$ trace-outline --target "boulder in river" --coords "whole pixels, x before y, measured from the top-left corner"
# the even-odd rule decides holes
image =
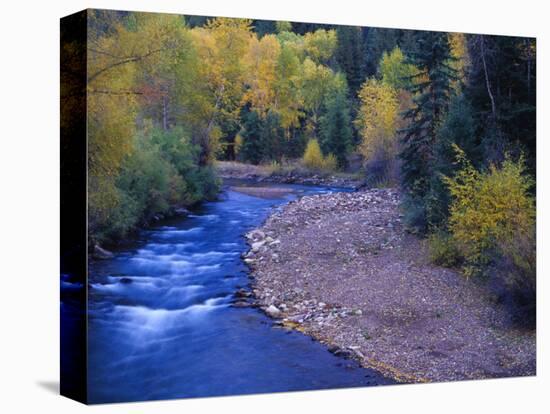
[[[246,298],[252,296],[252,293],[249,291],[241,288],[235,292],[235,297],[240,298]]]
[[[240,299],[232,303],[232,306],[235,307],[239,308],[252,307],[253,305],[252,303],[248,302],[245,300]]]

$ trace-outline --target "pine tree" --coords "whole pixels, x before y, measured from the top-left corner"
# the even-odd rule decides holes
[[[365,61],[366,57],[365,48],[362,31],[360,27],[346,26],[340,26],[337,28],[338,44],[336,51],[336,59],[340,68],[345,74],[350,90],[352,98],[355,96],[366,76],[365,69]]]
[[[402,147],[400,157],[403,161],[401,170],[402,178],[402,185],[406,195],[405,206],[408,210],[407,221],[410,229],[419,232],[425,232],[427,224],[425,200],[430,190],[430,178],[433,173],[434,161],[433,159],[437,128],[446,112],[452,91],[451,82],[457,78],[456,71],[450,64],[453,60],[450,51],[447,34],[439,32],[425,32],[418,35],[418,50],[408,58],[408,63],[412,64],[420,70],[413,76],[410,90],[413,94],[413,107],[404,113],[404,118],[409,121],[408,127],[403,130]]]
[[[384,52],[389,52],[399,45],[399,40],[401,32],[401,29],[379,28],[363,28],[363,32],[366,34],[365,41],[365,50],[366,50],[364,66],[365,75],[369,77],[376,76],[379,62]]]
[[[338,161],[339,167],[344,167],[348,164],[346,157],[351,147],[353,137],[349,107],[349,103],[345,91],[339,91],[328,98],[325,104],[325,112],[320,121],[320,134],[321,140],[320,144],[324,154],[334,154]]]
[[[242,116],[244,121],[242,128],[239,134],[242,139],[242,145],[240,149],[240,156],[244,161],[256,164],[266,161],[275,160],[280,160],[284,154],[286,141],[284,130],[281,126],[278,114],[273,111],[269,111],[262,117],[257,111],[253,110],[248,112],[244,111]]]
[[[281,127],[280,118],[276,112],[272,111],[268,111],[265,117],[262,121],[260,133],[261,150],[262,156],[262,161],[276,160],[280,161],[283,155],[285,145],[287,140],[284,135],[284,129]]]
[[[467,42],[471,63],[468,69],[464,92],[471,102],[477,121],[476,129],[483,141],[485,162],[501,162],[505,157],[506,152],[515,153],[524,152],[527,158],[528,171],[535,175],[536,157],[536,87],[536,39],[499,36],[477,35],[467,35]]]
[[[243,140],[242,147],[240,151],[240,155],[244,161],[250,162],[257,165],[262,159],[262,146],[260,137],[261,133],[262,121],[259,115],[256,111],[251,111],[247,112],[243,111],[245,113],[243,116],[243,127],[240,134]]]
[[[448,113],[437,131],[437,139],[434,150],[434,157],[433,174],[430,181],[430,190],[426,200],[427,224],[432,228],[444,227],[448,217],[451,199],[448,187],[442,177],[453,177],[459,167],[456,163],[456,145],[460,148],[475,167],[479,168],[482,160],[480,143],[476,136],[473,112],[469,102],[462,94],[453,98],[450,104]]]

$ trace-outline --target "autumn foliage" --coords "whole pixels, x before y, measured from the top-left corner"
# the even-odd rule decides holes
[[[371,79],[364,83],[359,93],[359,97],[361,101],[361,106],[356,121],[362,140],[359,149],[367,160],[374,155],[379,148],[392,157],[396,155],[397,132],[399,112],[399,103],[396,90],[391,86],[375,79]]]
[[[396,185],[402,190],[403,223],[408,230],[428,238],[434,262],[450,266],[463,265],[467,275],[495,272],[508,275],[506,284],[534,285],[535,263],[535,207],[534,190],[536,131],[536,48],[535,39],[369,28],[333,27],[229,18],[194,19],[175,15],[90,11],[88,22],[87,98],[89,223],[92,242],[113,240],[177,208],[215,198],[220,184],[212,168],[217,159],[268,165],[275,169],[292,164],[315,174],[347,169],[355,158],[367,186]]]
[[[334,154],[327,154],[327,156],[323,156],[321,149],[317,140],[315,139],[310,139],[305,150],[302,161],[304,166],[314,171],[321,172],[330,172],[336,170],[337,166],[337,160]]]
[[[534,231],[535,214],[534,201],[530,193],[533,183],[531,179],[525,175],[524,157],[515,162],[507,157],[499,168],[493,163],[486,172],[478,172],[466,158],[463,151],[455,147],[458,162],[462,167],[453,178],[445,177],[444,180],[448,186],[452,197],[452,203],[450,208],[449,229],[467,263],[467,273],[471,274],[488,263],[495,251],[512,257],[515,265],[527,272],[533,265],[533,257],[529,257],[535,251],[514,251],[514,239],[529,239]]]

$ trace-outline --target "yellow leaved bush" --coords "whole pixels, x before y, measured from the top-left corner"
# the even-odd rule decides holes
[[[487,171],[481,172],[476,170],[459,147],[455,145],[457,161],[462,167],[454,177],[443,177],[452,197],[452,203],[450,207],[449,229],[466,261],[467,276],[488,263],[495,253],[507,256],[519,268],[525,270],[532,265],[534,254],[534,244],[531,251],[515,251],[524,249],[524,244],[517,241],[533,238],[536,215],[534,199],[530,192],[533,182],[532,178],[525,174],[524,160],[522,155],[516,163],[508,155],[499,167],[491,165]]]

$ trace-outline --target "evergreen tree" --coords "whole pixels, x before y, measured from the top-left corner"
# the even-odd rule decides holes
[[[285,142],[284,129],[281,127],[280,118],[274,111],[268,111],[264,119],[262,120],[260,132],[260,140],[262,148],[261,155],[262,153],[262,161],[276,160],[280,160],[284,154],[285,146]]]
[[[464,92],[471,101],[476,121],[476,131],[481,138],[487,162],[501,162],[506,152],[516,153],[522,151],[527,156],[527,169],[531,174],[535,174],[536,132],[536,39],[514,37],[479,35],[467,35],[467,42],[471,63],[468,71]]]
[[[240,152],[240,156],[244,161],[258,164],[263,161],[280,160],[286,152],[284,129],[281,126],[279,117],[275,112],[270,111],[263,117],[253,110],[245,113],[243,116],[244,121],[240,134],[243,140]]]
[[[399,45],[400,29],[376,28],[364,28],[363,31],[366,35],[365,44],[365,58],[364,67],[365,75],[369,77],[375,76],[377,73],[378,65],[384,52],[389,52]]]
[[[266,35],[267,34],[272,34],[277,33],[276,25],[276,21],[266,20],[254,20],[252,25],[253,27],[254,32],[257,33],[258,37],[262,37]]]
[[[336,54],[336,59],[340,68],[345,74],[352,98],[355,97],[361,85],[365,78],[365,47],[362,32],[360,27],[346,26],[340,26],[337,28],[338,44]]]
[[[346,157],[349,152],[352,145],[353,134],[351,127],[351,120],[348,100],[344,91],[340,91],[327,98],[325,105],[325,112],[320,121],[320,136],[321,140],[320,144],[324,155],[334,154],[338,161],[339,167],[345,167],[347,163]]]
[[[328,30],[332,28],[332,25],[316,23],[298,22],[292,22],[292,28],[291,30],[295,33],[301,35],[303,35],[309,32],[315,32],[316,30],[323,29]]]
[[[406,195],[405,204],[408,208],[407,221],[410,229],[417,232],[424,232],[427,226],[426,207],[426,197],[430,190],[430,178],[433,173],[433,155],[437,128],[446,112],[452,89],[451,82],[457,78],[456,71],[450,64],[453,59],[451,55],[447,34],[439,32],[424,32],[418,35],[418,50],[408,58],[408,63],[415,65],[420,71],[413,76],[411,90],[414,95],[412,108],[404,113],[404,118],[409,121],[408,127],[403,130],[402,147],[400,156],[402,160],[402,185]]]
[[[453,177],[459,167],[456,163],[456,152],[453,145],[457,145],[476,168],[480,166],[482,159],[482,151],[479,140],[476,139],[474,118],[471,106],[467,99],[462,94],[453,98],[450,104],[448,112],[437,132],[437,139],[435,144],[433,174],[430,181],[430,190],[426,202],[427,221],[430,227],[434,228],[441,227],[445,224],[449,214],[450,196],[448,187],[443,181],[442,176]]]
[[[240,133],[240,135],[243,139],[242,147],[240,151],[240,155],[244,161],[253,163],[254,164],[258,164],[262,159],[262,145],[260,137],[261,133],[261,119],[259,115],[256,111],[243,111],[244,115],[242,116],[243,120],[243,127]]]

